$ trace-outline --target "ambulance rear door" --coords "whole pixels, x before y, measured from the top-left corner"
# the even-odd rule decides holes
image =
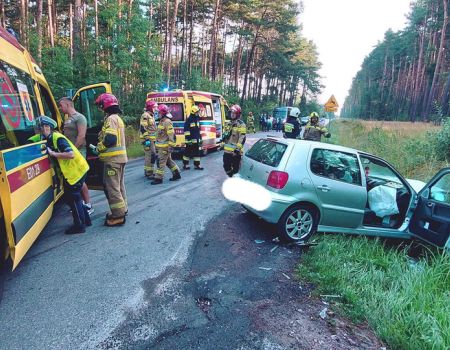
[[[87,154],[87,160],[90,168],[87,177],[86,182],[89,188],[101,190],[103,189],[103,164],[99,159],[98,155],[94,154],[90,146],[88,145],[97,145],[98,141],[98,135],[102,127],[104,118],[104,112],[99,109],[95,104],[97,97],[103,93],[111,93],[112,91],[110,82],[105,82],[89,85],[81,88],[76,92],[72,98],[75,109],[86,117],[88,126],[86,134]]]

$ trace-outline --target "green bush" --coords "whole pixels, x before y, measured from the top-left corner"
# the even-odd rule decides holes
[[[435,135],[435,142],[434,140],[436,154],[440,160],[445,160],[450,161],[450,117],[447,117],[442,125],[442,129]]]

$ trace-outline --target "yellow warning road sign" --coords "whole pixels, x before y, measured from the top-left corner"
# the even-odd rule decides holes
[[[339,105],[334,95],[331,95],[331,96],[325,104],[324,106],[326,112],[337,112]]]

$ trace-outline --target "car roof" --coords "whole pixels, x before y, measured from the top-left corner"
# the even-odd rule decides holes
[[[266,139],[269,139],[274,141],[281,142],[287,144],[300,145],[298,146],[307,145],[314,147],[321,147],[336,151],[347,152],[357,153],[370,155],[370,154],[351,148],[343,146],[333,144],[306,140],[289,139],[281,138],[281,137],[267,136]]]

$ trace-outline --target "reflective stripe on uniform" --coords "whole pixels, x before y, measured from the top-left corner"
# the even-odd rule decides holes
[[[157,148],[168,148],[169,146],[169,144],[167,143],[160,143],[156,142],[155,145]]]
[[[115,204],[110,204],[110,208],[113,209],[118,209],[123,208],[125,207],[125,203],[123,200],[122,202],[114,203]]]
[[[176,165],[170,168],[170,169],[172,172],[178,170],[178,168]]]
[[[190,160],[190,158],[186,156],[183,156],[183,160],[188,161]]]
[[[227,151],[234,151],[236,147],[234,147],[236,146],[231,144],[227,144],[224,146],[224,150]]]

